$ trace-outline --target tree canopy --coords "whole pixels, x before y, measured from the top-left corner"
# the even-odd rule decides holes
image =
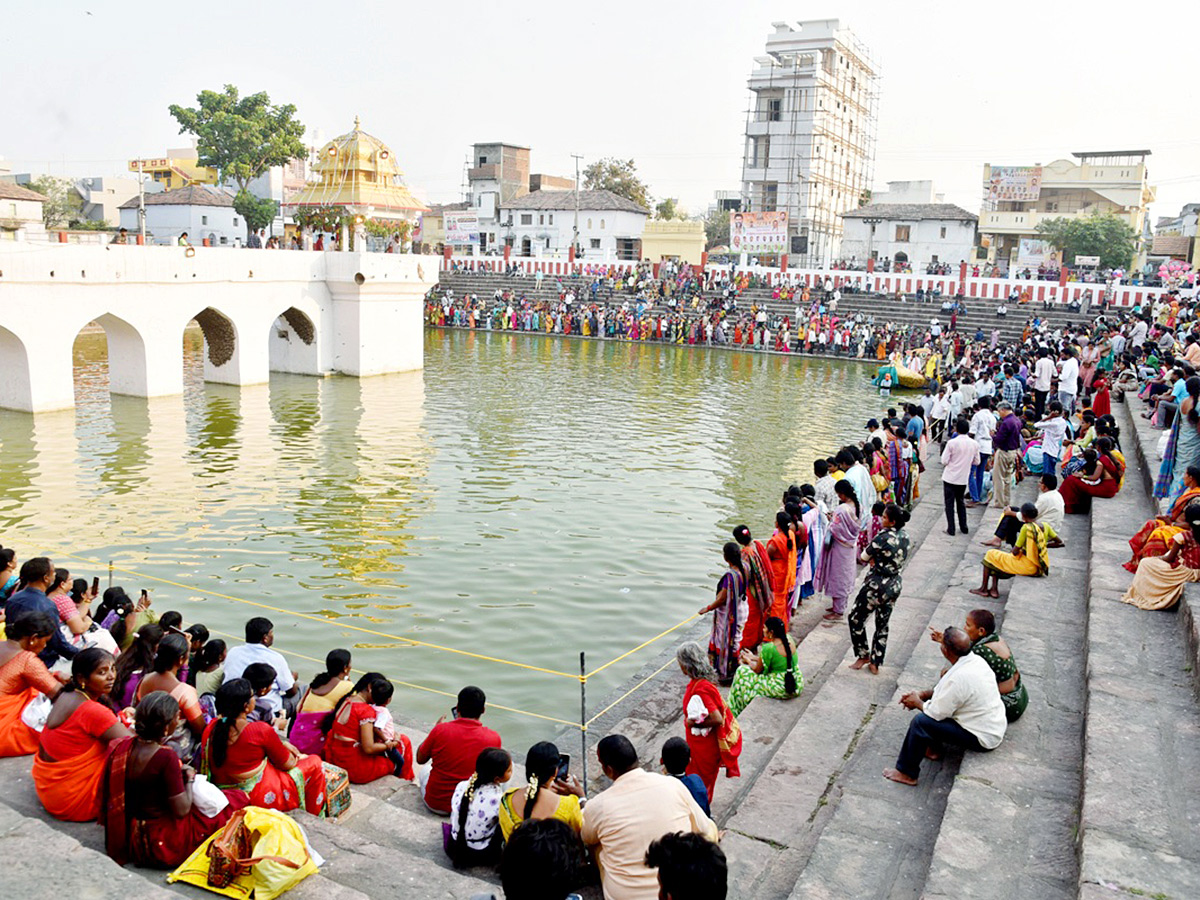
[[[46,197],[42,207],[43,223],[47,229],[65,228],[77,222],[82,210],[82,200],[69,179],[49,175],[45,175],[30,181],[26,187]]]
[[[278,204],[274,199],[257,197],[245,189],[240,189],[234,200],[234,208],[244,219],[249,232],[267,228],[272,222],[277,214]]]
[[[710,249],[716,246],[728,246],[730,241],[730,215],[728,211],[718,206],[707,214],[704,221],[706,238],[706,248]]]
[[[655,218],[662,220],[672,220],[677,219],[682,220],[687,218],[686,212],[682,209],[678,207],[676,198],[672,198],[668,197],[657,203],[655,210]]]
[[[1132,227],[1113,215],[1095,215],[1085,218],[1058,217],[1038,223],[1037,231],[1057,249],[1062,252],[1063,265],[1073,266],[1075,256],[1099,256],[1101,268],[1127,268],[1132,264],[1136,243],[1136,232]]]
[[[636,175],[636,166],[633,160],[620,160],[609,157],[591,164],[584,169],[584,188],[588,190],[606,190],[630,200],[649,211],[650,205],[648,186]]]
[[[265,91],[241,97],[237,87],[226,84],[221,92],[205,90],[197,94],[197,107],[183,107],[173,103],[168,109],[180,125],[180,132],[196,136],[199,163],[218,170],[223,180],[233,181],[240,190],[245,190],[249,182],[273,167],[305,155],[306,151],[302,139],[306,127],[295,119],[295,105],[273,105]]]

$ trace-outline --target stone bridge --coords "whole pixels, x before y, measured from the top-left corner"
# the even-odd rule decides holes
[[[204,334],[204,380],[238,386],[266,382],[271,371],[316,375],[336,373],[364,376],[423,368],[422,296],[437,279],[439,262],[436,257],[385,254],[129,246],[85,246],[0,242],[0,407],[30,412],[74,407],[73,341],[80,330],[94,322],[106,331],[111,392],[146,397],[183,393],[183,332],[194,319]]]

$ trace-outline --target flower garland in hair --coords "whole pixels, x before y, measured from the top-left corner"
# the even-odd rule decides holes
[[[535,799],[538,793],[539,787],[539,780],[537,775],[531,775],[529,779],[529,784],[526,793],[527,799],[529,803],[532,803]]]

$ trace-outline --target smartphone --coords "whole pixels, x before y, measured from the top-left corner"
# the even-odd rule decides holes
[[[456,706],[451,708],[451,715],[452,719],[456,719],[460,717]]]
[[[92,583],[91,591],[94,596],[99,596],[99,585],[100,581],[99,577],[94,577]]]
[[[140,596],[144,599],[148,597],[148,592],[146,589],[142,589],[141,592]]]
[[[556,776],[558,780],[566,781],[569,776],[569,770],[570,756],[567,754],[560,754]]]

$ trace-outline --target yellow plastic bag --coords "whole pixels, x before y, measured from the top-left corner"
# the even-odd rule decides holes
[[[208,848],[214,836],[210,836],[189,858],[167,877],[168,882],[182,881],[239,900],[246,900],[253,894],[255,900],[272,900],[317,871],[317,867],[309,855],[300,826],[288,816],[275,810],[249,807],[245,811],[245,824],[253,835],[252,856],[279,856],[301,864],[297,870],[266,859],[254,865],[250,873],[233,881],[228,887],[220,889],[210,886],[207,881],[209,866]]]

